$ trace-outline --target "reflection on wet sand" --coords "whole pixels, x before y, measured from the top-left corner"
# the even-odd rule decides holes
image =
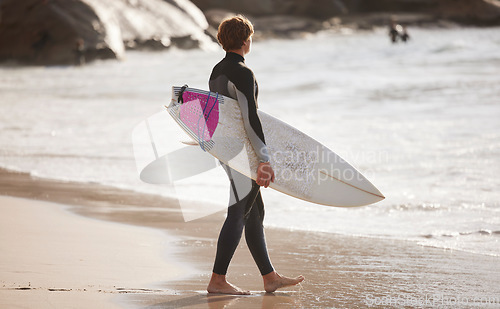
[[[260,292],[249,295],[241,296],[203,293],[201,291],[199,294],[190,296],[180,297],[174,300],[164,302],[160,302],[147,307],[148,309],[163,308],[187,308],[200,307],[212,309],[227,308],[282,308],[301,307],[299,300],[293,296],[293,292],[267,293]]]

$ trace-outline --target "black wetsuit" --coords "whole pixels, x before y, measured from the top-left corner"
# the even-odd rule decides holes
[[[260,192],[254,180],[252,180],[227,166],[222,164],[231,182],[230,203],[226,219],[219,235],[216,257],[213,270],[215,274],[225,275],[233,255],[239,243],[244,229],[246,241],[250,251],[262,275],[268,274],[274,270],[268,255],[263,228],[264,206]],[[258,86],[253,72],[245,65],[243,57],[235,53],[227,53],[225,58],[214,67],[209,82],[210,91],[219,93],[237,100],[240,106],[246,132],[257,155],[261,161],[270,161],[261,124],[257,112],[257,104]],[[253,191],[257,196],[248,193]]]

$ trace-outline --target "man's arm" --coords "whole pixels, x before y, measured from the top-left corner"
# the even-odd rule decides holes
[[[258,157],[261,162],[268,162],[270,158],[267,149],[261,123],[257,113],[255,93],[255,81],[252,73],[249,69],[245,69],[239,76],[238,80],[233,83],[230,81],[230,87],[233,86],[235,91],[242,115],[245,129],[251,143]]]

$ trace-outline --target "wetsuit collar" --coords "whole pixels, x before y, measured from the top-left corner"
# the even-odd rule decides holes
[[[242,56],[236,53],[232,52],[226,52],[226,58],[233,60],[244,62],[245,60],[246,59]]]

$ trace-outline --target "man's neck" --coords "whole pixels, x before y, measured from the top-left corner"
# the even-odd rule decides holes
[[[243,57],[244,59],[245,54],[243,50],[243,48],[239,48],[241,49],[227,51],[230,52],[235,53]]]

